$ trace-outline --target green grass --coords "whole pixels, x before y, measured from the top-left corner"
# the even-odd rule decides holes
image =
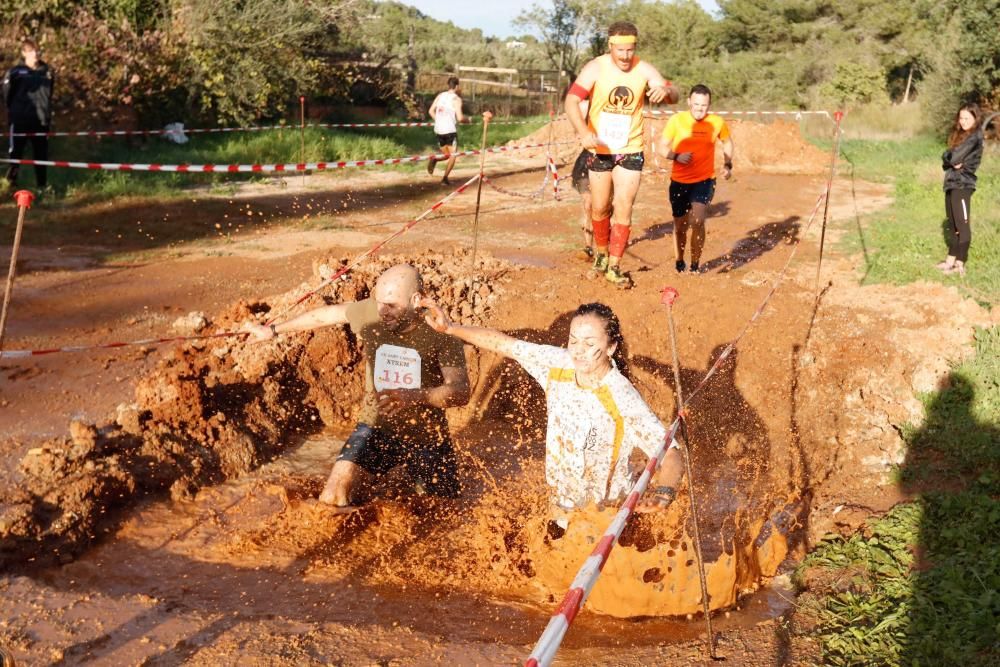
[[[304,131],[304,155],[299,129],[257,132],[214,134],[191,134],[189,144],[177,145],[159,137],[129,141],[122,137],[111,137],[103,139],[59,137],[50,140],[50,159],[76,161],[176,164],[298,163],[304,158],[305,162],[373,159],[437,152],[438,148],[431,128],[367,128],[355,130],[309,129]],[[57,198],[80,203],[112,199],[127,196],[169,197],[183,194],[184,189],[208,184],[217,189],[235,182],[269,177],[250,174],[192,174],[96,171],[61,168],[49,168],[49,179]],[[532,132],[546,123],[547,117],[537,117],[528,125],[491,125],[487,141],[488,145],[499,145]],[[479,148],[482,136],[481,118],[460,128],[460,149]],[[25,166],[22,170],[21,185],[34,188],[33,168]],[[401,165],[382,169],[419,170],[423,165]]]
[[[923,397],[927,416],[923,426],[904,429],[908,457],[900,473],[909,490],[921,492],[918,501],[899,505],[849,538],[828,537],[808,556],[796,572],[795,581],[810,591],[800,596],[798,614],[815,622],[810,633],[821,641],[824,665],[961,665],[968,667],[1000,664],[1000,464],[1000,328],[977,331],[975,357],[952,369],[948,388]]]
[[[847,140],[842,145],[842,153],[847,163],[834,187],[847,188],[852,186],[851,178],[892,184],[895,201],[891,207],[860,219],[842,220],[838,224],[848,232],[844,235],[845,250],[862,254],[861,278],[863,283],[883,283],[904,284],[922,280],[956,285],[965,294],[985,304],[996,303],[1000,297],[1000,161],[997,149],[988,150],[978,173],[978,188],[972,199],[972,220],[973,236],[966,277],[945,276],[933,267],[948,254],[944,234],[945,215],[940,157],[943,147],[939,141],[928,137],[917,137],[902,141]]]

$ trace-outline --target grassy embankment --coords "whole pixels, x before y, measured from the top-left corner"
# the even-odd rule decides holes
[[[807,557],[796,573],[796,582],[809,589],[799,597],[795,628],[819,640],[825,665],[1000,665],[1000,432],[1000,328],[977,331],[975,356],[954,366],[942,390],[923,396],[926,420],[903,430],[908,452],[897,477],[900,484],[917,498],[874,520],[850,538],[828,537]],[[842,146],[857,178],[893,183],[895,201],[891,208],[849,223],[851,233],[844,236],[847,249],[862,253],[861,281],[903,284],[926,280],[956,285],[962,293],[989,307],[1000,297],[1000,157],[995,147],[987,153],[979,174],[979,188],[972,200],[973,238],[967,277],[944,276],[932,266],[945,255],[940,163],[941,142],[926,136],[897,141],[850,139]]]

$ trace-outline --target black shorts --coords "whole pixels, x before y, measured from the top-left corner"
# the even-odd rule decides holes
[[[573,187],[578,193],[583,194],[589,191],[589,165],[593,154],[589,150],[583,149],[577,158],[573,166],[571,178]]]
[[[383,475],[399,465],[403,465],[411,476],[420,481],[428,492],[437,496],[453,498],[460,494],[455,454],[449,436],[445,434],[443,440],[417,444],[405,442],[382,430],[373,428],[365,424],[359,424],[345,443],[337,459],[352,462],[375,476]]]
[[[641,172],[644,166],[644,154],[641,152],[634,153],[609,155],[599,154],[592,154],[589,168],[590,171],[599,172],[611,172],[615,167],[620,166],[626,169]]]
[[[457,151],[457,131],[456,133],[440,134],[436,134],[436,135],[440,147],[450,146]]]
[[[690,210],[692,203],[710,204],[714,196],[716,180],[712,178],[694,183],[682,183],[671,180],[669,188],[669,198],[674,218],[684,217]]]

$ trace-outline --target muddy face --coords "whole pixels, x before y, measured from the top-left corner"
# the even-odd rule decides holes
[[[606,332],[604,322],[596,315],[583,315],[574,318],[571,324],[567,347],[580,382],[584,384],[598,380],[611,369],[611,357],[618,345],[610,341]]]
[[[394,282],[380,282],[374,292],[379,318],[384,326],[394,332],[403,332],[413,327],[418,319],[415,307],[415,302],[419,294],[407,286]]]

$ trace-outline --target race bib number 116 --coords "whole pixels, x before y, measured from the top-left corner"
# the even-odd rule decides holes
[[[415,349],[386,344],[379,347],[375,354],[374,375],[374,385],[376,391],[382,391],[386,389],[417,389],[421,387],[421,356]]]

